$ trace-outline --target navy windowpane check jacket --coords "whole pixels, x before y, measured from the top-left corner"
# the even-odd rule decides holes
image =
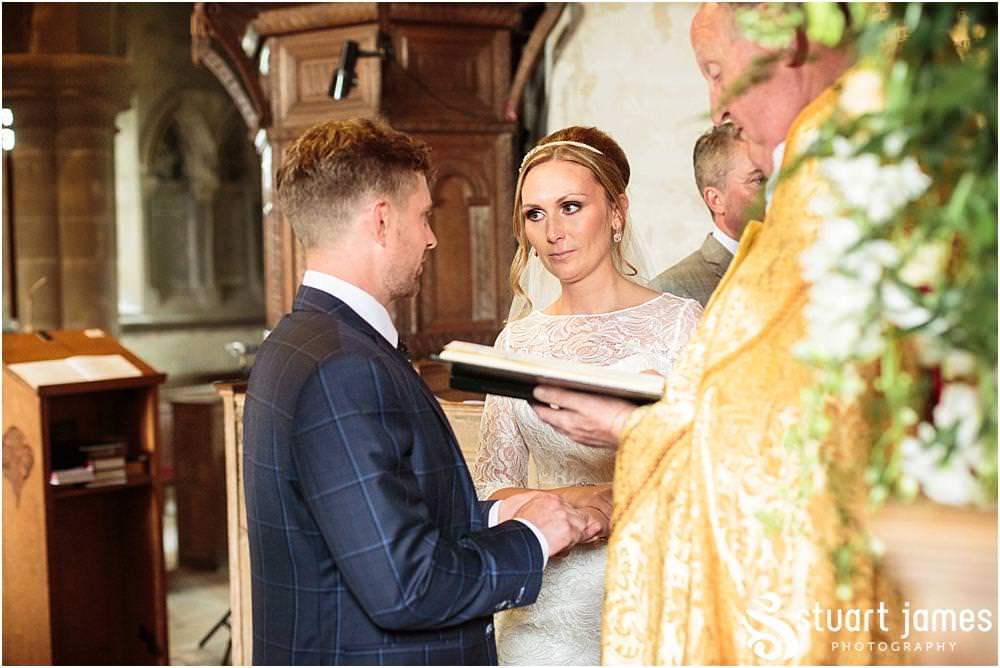
[[[489,502],[479,502],[457,442],[438,403],[404,356],[343,302],[318,289],[301,287],[293,308],[261,345],[250,378],[244,414],[244,470],[252,578],[254,664],[496,664],[492,612],[534,602],[540,587],[544,555],[529,527],[514,521],[487,528]]]

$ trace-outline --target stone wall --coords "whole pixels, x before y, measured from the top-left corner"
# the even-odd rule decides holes
[[[217,141],[240,116],[219,83],[206,69],[192,65],[190,53],[190,3],[140,4],[126,5],[120,20],[127,45],[127,57],[132,64],[135,87],[129,109],[118,116],[116,139],[116,195],[117,201],[118,309],[122,324],[121,341],[154,366],[176,378],[226,373],[236,368],[236,360],[224,352],[224,344],[235,339],[259,344],[263,333],[263,295],[234,304],[225,300],[213,278],[211,261],[214,254],[203,246],[216,240],[196,237],[196,247],[188,249],[184,234],[153,235],[151,226],[165,216],[163,201],[154,201],[156,178],[156,147],[166,123],[176,123],[188,160],[190,193],[179,193],[181,203],[202,195],[207,200],[192,205],[199,208],[199,219],[191,222],[193,232],[212,226],[210,199],[221,184]],[[158,289],[157,262],[172,276],[179,274],[181,287],[192,287],[171,296]]]

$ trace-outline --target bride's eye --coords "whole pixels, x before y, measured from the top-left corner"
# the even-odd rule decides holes
[[[583,207],[579,202],[565,202],[562,206],[562,212],[567,215],[572,215],[578,211]]]
[[[536,222],[542,219],[544,213],[539,209],[536,208],[527,210],[524,215],[525,219],[531,221]]]

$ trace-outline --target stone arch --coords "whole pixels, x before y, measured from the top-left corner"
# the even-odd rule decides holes
[[[140,143],[146,257],[148,305],[158,319],[202,321],[206,319],[256,316],[263,303],[259,166],[240,117],[215,94],[197,89],[176,89],[162,93],[158,110],[147,124]]]

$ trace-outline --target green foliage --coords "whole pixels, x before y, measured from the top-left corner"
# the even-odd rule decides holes
[[[885,100],[880,108],[836,115],[821,130],[808,155],[785,171],[784,178],[807,158],[843,162],[843,146],[851,147],[849,157],[876,156],[878,169],[916,162],[931,184],[916,201],[905,202],[887,218],[874,219],[862,209],[846,207],[862,233],[848,253],[867,245],[891,244],[901,257],[898,265],[887,266],[877,285],[873,305],[858,318],[879,331],[877,345],[844,361],[813,355],[807,360],[817,368],[817,383],[803,392],[803,421],[786,433],[785,446],[797,450],[802,463],[801,488],[810,491],[813,467],[826,465],[829,484],[836,484],[838,471],[815,450],[829,432],[831,409],[859,393],[859,372],[867,368],[870,381],[866,416],[875,434],[865,472],[870,504],[879,506],[893,496],[907,501],[918,494],[917,481],[907,475],[900,451],[902,442],[919,443],[942,469],[971,449],[981,450],[982,456],[969,459],[988,502],[997,502],[997,230],[998,192],[997,153],[997,4],[848,3],[846,14],[834,3],[810,3],[737,12],[743,33],[773,50],[788,47],[797,30],[804,30],[810,41],[828,46],[852,43],[859,63],[880,73]],[[963,422],[946,423],[935,410],[944,403],[938,394],[942,381],[975,388],[974,434],[963,433]],[[883,287],[889,284],[926,318],[902,326],[886,315]],[[836,545],[832,554],[842,585],[847,583],[854,553],[867,545]],[[770,75],[777,61],[773,57],[744,77],[729,98]],[[947,359],[972,360],[954,377],[948,378]],[[940,270],[928,267],[927,248],[942,257]],[[919,282],[905,275],[915,269]]]
[[[978,381],[984,412],[980,442],[986,447],[991,470],[980,472],[992,498],[996,497],[997,422],[996,411],[997,325],[997,206],[997,6],[993,4],[926,4],[890,5],[890,20],[878,24],[878,33],[885,34],[901,22],[908,32],[894,59],[885,112],[878,120],[886,135],[900,129],[908,135],[905,150],[915,156],[934,183],[930,194],[906,216],[894,222],[896,232],[950,245],[949,268],[939,284],[932,286],[925,299],[948,327],[936,337],[945,347],[969,352],[976,360]],[[898,333],[902,341],[920,331]]]
[[[764,3],[756,8],[736,9],[735,16],[740,31],[749,39],[767,48],[783,49],[791,45],[797,29],[802,26],[805,15],[801,6],[797,3]]]
[[[806,29],[806,34],[811,41],[820,43],[833,48],[838,45],[844,35],[846,24],[846,18],[836,3],[816,2],[814,3],[804,3]]]

